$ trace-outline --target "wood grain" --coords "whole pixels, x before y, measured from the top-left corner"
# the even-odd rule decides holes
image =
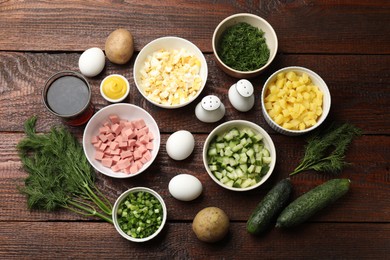
[[[129,79],[132,91],[125,101],[142,107],[151,113],[158,123],[161,133],[172,133],[185,124],[188,131],[199,133],[209,132],[219,123],[209,124],[203,123],[197,120],[194,113],[195,106],[203,96],[210,94],[218,95],[225,105],[227,111],[224,120],[244,119],[254,121],[270,132],[274,132],[267,124],[262,116],[260,98],[262,87],[266,80],[274,71],[287,66],[301,66],[309,68],[318,73],[326,82],[330,90],[332,98],[332,106],[328,120],[351,121],[368,134],[385,134],[390,133],[390,125],[387,119],[390,117],[390,86],[386,83],[390,81],[390,75],[388,71],[389,60],[387,56],[361,55],[357,56],[343,55],[332,56],[328,55],[282,55],[277,58],[269,69],[257,78],[251,80],[255,88],[256,102],[254,108],[247,113],[240,113],[232,107],[228,99],[227,93],[230,86],[238,81],[222,73],[215,63],[213,55],[206,55],[209,70],[209,74],[206,86],[200,97],[189,105],[183,108],[172,110],[161,109],[146,101],[136,89],[133,79],[132,65],[119,66],[107,62],[105,70],[98,76],[88,79],[93,91],[92,100],[98,110],[109,104],[100,94],[99,88],[101,80],[107,75],[114,73],[120,73]],[[24,121],[32,115],[38,115],[41,121],[39,131],[47,131],[51,125],[62,123],[47,111],[42,102],[42,90],[46,80],[53,74],[62,70],[71,70],[78,71],[78,59],[80,54],[74,53],[48,54],[44,53],[0,53],[0,82],[2,86],[0,98],[0,131],[22,131]]]
[[[226,1],[152,1],[117,0],[97,1],[86,0],[54,1],[0,1],[0,255],[0,259],[109,259],[113,258],[166,259],[387,259],[390,252],[390,156],[390,90],[389,83],[390,2],[385,0],[355,0],[333,1],[324,0]],[[126,65],[117,65],[107,62],[102,74],[88,80],[92,87],[92,100],[98,110],[110,104],[100,96],[99,87],[101,81],[107,74],[120,73],[130,80],[131,93],[125,101],[142,107],[156,119],[161,132],[161,147],[156,160],[149,169],[135,178],[123,179],[108,178],[97,172],[97,185],[112,203],[123,191],[136,186],[147,186],[160,193],[168,206],[168,221],[162,233],[151,242],[139,244],[129,242],[118,235],[113,226],[98,219],[80,216],[64,210],[49,212],[28,210],[25,197],[18,190],[26,176],[18,156],[16,145],[24,137],[23,122],[32,115],[38,115],[37,132],[42,133],[64,122],[47,112],[41,101],[41,93],[45,82],[53,73],[63,70],[78,70],[78,60],[83,50],[92,47],[104,48],[104,42],[109,33],[120,26],[133,32],[136,52]],[[334,121],[349,122],[362,129],[363,135],[352,142],[345,159],[353,164],[337,175],[306,172],[291,178],[294,188],[291,200],[331,178],[351,178],[351,189],[346,195],[299,227],[287,230],[272,228],[259,237],[250,236],[244,227],[250,213],[270,189],[280,180],[287,177],[303,156],[306,136],[290,137],[278,134],[267,125],[261,113],[260,94],[264,83],[271,74],[280,68],[293,65],[306,67],[318,73],[326,81],[332,96],[332,106],[326,124]],[[168,35],[180,36],[194,42],[205,54],[209,72],[206,86],[200,97],[188,106],[174,110],[165,110],[152,105],[141,96],[132,80],[134,60],[143,46],[156,38]],[[234,119],[242,119],[252,121],[260,125],[271,135],[277,150],[277,164],[272,176],[261,187],[249,192],[234,192],[223,189],[212,181],[205,171],[202,160],[202,147],[209,132],[220,123]],[[268,69],[260,76],[251,80],[255,88],[256,102],[254,108],[246,113],[237,112],[228,101],[228,88],[238,80],[224,74],[216,65],[211,43],[214,28],[227,16],[241,12],[255,13],[270,22],[278,35],[279,47],[276,58]],[[207,245],[197,240],[191,229],[192,220],[198,211],[206,206],[218,206],[226,212],[231,220],[230,233],[222,242]],[[181,202],[170,196],[167,186],[171,178],[180,173],[192,174],[202,182],[204,190],[199,198],[191,202]],[[174,161],[168,157],[165,147],[169,135],[182,128],[193,133],[196,141],[194,153],[184,161]],[[226,107],[226,115],[219,123],[207,124],[195,119],[194,108],[202,97],[209,94],[218,95]],[[84,127],[69,127],[70,131],[81,141]]]
[[[152,1],[79,1],[19,1],[14,0],[0,2],[0,23],[3,27],[0,31],[0,50],[17,51],[47,51],[49,45],[51,51],[81,51],[91,47],[104,48],[105,40],[109,33],[119,27],[127,28],[134,36],[136,50],[140,50],[145,44],[156,38],[168,35],[180,36],[193,42],[205,52],[212,52],[211,41],[213,32],[218,23],[229,15],[245,12],[257,14],[267,20],[274,28],[279,38],[279,53],[339,53],[390,54],[388,43],[390,39],[389,17],[390,5],[387,0],[363,1],[343,1],[339,2],[322,0],[312,1],[211,1]]]
[[[388,224],[316,224],[306,224],[298,229],[288,230],[279,230],[274,228],[259,237],[254,237],[246,233],[244,223],[231,222],[229,235],[222,241],[215,244],[208,244],[198,241],[191,229],[191,222],[167,224],[161,234],[151,243],[133,243],[126,240],[117,233],[112,225],[106,223],[60,222],[43,223],[37,222],[14,222],[12,223],[3,223],[0,227],[0,254],[7,258],[51,259],[55,258],[90,259],[110,259],[114,258],[119,259],[128,258],[131,253],[131,258],[186,259],[220,259],[224,258],[235,259],[296,259],[300,258],[321,259],[376,259],[390,253],[390,228]],[[169,237],[175,237],[175,239],[166,239]],[[360,235],[364,233],[364,240]]]
[[[168,219],[174,221],[184,220],[189,221],[204,207],[212,205],[222,207],[233,221],[246,221],[251,212],[269,190],[280,180],[287,177],[289,172],[297,165],[303,153],[303,140],[293,140],[286,137],[274,136],[275,144],[277,148],[277,165],[272,176],[261,188],[248,192],[234,192],[223,189],[211,180],[204,168],[202,160],[202,148],[206,135],[195,135],[196,141],[195,151],[189,158],[183,161],[175,161],[169,158],[163,144],[153,165],[139,176],[127,179],[113,179],[98,173],[98,183],[103,192],[107,195],[112,203],[122,192],[131,187],[146,186],[156,190],[163,196],[169,211]],[[381,136],[363,136],[353,143],[347,155],[347,160],[353,164],[338,175],[320,174],[313,172],[302,173],[293,177],[294,193],[292,199],[331,178],[350,178],[352,182],[350,193],[331,207],[315,217],[312,221],[339,222],[373,222],[390,221],[390,200],[388,196],[390,189],[390,175],[388,162],[389,156],[390,138]],[[0,204],[3,208],[0,220],[10,219],[23,221],[30,220],[39,221],[53,219],[65,219],[79,220],[79,216],[63,212],[59,214],[54,214],[34,211],[30,212],[26,211],[25,197],[18,193],[17,187],[23,186],[23,179],[27,176],[22,168],[15,149],[16,144],[14,140],[20,140],[22,135],[5,134],[0,136]],[[168,183],[172,177],[180,173],[187,173],[195,176],[202,182],[204,189],[201,197],[192,202],[184,203],[176,200],[168,193]],[[169,135],[163,135],[161,141],[164,145]]]

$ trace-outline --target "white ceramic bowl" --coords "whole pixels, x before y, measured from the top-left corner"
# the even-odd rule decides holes
[[[163,108],[172,109],[182,107],[187,105],[197,98],[200,94],[204,88],[207,80],[208,72],[208,68],[205,57],[198,47],[191,42],[185,39],[171,36],[167,36],[153,40],[142,48],[135,61],[133,71],[134,81],[137,88],[142,95],[150,102],[155,105]],[[141,85],[141,75],[140,71],[144,66],[145,61],[149,55],[151,55],[155,52],[162,49],[167,50],[179,50],[182,48],[193,54],[200,60],[201,66],[200,71],[201,83],[201,87],[195,96],[186,102],[179,104],[175,105],[171,105],[161,104],[149,98],[145,92]]]
[[[295,66],[286,67],[279,70],[272,74],[267,80],[262,90],[261,99],[262,109],[263,115],[270,127],[279,133],[290,136],[295,136],[304,134],[309,132],[315,129],[322,124],[328,115],[330,110],[331,104],[331,96],[328,88],[325,82],[318,74],[311,70],[303,67]],[[317,123],[313,126],[304,130],[294,130],[286,129],[276,123],[270,116],[266,110],[264,102],[265,95],[267,94],[267,90],[271,83],[276,79],[277,75],[281,72],[286,72],[293,71],[297,73],[298,75],[304,73],[308,74],[313,84],[317,86],[321,90],[323,94],[323,98],[322,115],[318,118]]]
[[[83,146],[84,152],[90,164],[98,171],[108,176],[116,178],[127,178],[135,176],[143,172],[150,166],[157,156],[160,146],[160,132],[157,124],[151,115],[143,109],[135,105],[123,103],[113,104],[105,107],[98,111],[89,121],[85,128],[83,136]],[[110,115],[117,114],[120,119],[132,120],[143,119],[154,137],[153,142],[153,148],[151,151],[151,159],[143,165],[143,167],[133,174],[128,174],[120,172],[115,172],[110,168],[103,166],[100,161],[95,159],[95,148],[91,142],[93,136],[97,135],[102,124],[107,121]]]
[[[278,48],[278,41],[277,36],[272,26],[264,19],[256,15],[248,13],[240,13],[229,16],[220,22],[214,31],[212,39],[212,46],[214,54],[216,58],[217,63],[222,70],[227,74],[233,77],[238,78],[252,78],[257,76],[261,74],[271,63],[274,59],[276,55]],[[270,55],[267,63],[263,66],[255,70],[251,71],[240,71],[232,68],[224,64],[217,52],[218,47],[221,37],[227,28],[242,22],[244,22],[249,24],[260,29],[264,32],[264,37],[270,51]]]
[[[145,242],[150,240],[157,236],[160,233],[164,226],[166,222],[167,216],[167,208],[165,203],[161,196],[155,191],[149,188],[143,187],[135,187],[126,191],[119,196],[116,201],[113,207],[112,213],[112,217],[115,228],[121,236],[133,242]],[[147,192],[151,194],[155,197],[157,198],[161,205],[163,210],[163,218],[161,224],[157,230],[151,235],[147,237],[143,238],[135,238],[131,236],[126,234],[121,228],[118,222],[118,216],[117,212],[122,202],[127,198],[130,193],[134,193],[135,192]]]
[[[109,75],[103,79],[100,85],[100,92],[104,99],[112,103],[115,103],[123,101],[128,95],[129,94],[130,86],[128,81],[124,76],[117,74],[112,74],[110,75]],[[121,97],[117,99],[113,99],[104,94],[103,88],[105,81],[111,77],[119,77],[125,82],[126,86],[126,90],[125,94]]]
[[[262,128],[258,125],[252,122],[244,120],[233,120],[224,123],[216,127],[207,137],[203,147],[203,162],[207,172],[213,181],[214,181],[220,186],[230,190],[237,191],[246,191],[254,189],[261,185],[269,178],[273,171],[276,163],[276,151],[275,146],[271,138],[267,132]],[[263,136],[263,140],[264,146],[269,150],[272,160],[269,165],[269,169],[268,171],[259,182],[254,185],[245,188],[241,188],[231,187],[224,184],[216,178],[209,168],[208,163],[208,148],[212,140],[218,135],[230,130],[234,127],[238,129],[249,128]]]

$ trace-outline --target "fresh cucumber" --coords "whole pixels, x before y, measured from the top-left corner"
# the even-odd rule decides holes
[[[277,216],[283,209],[287,205],[290,195],[292,191],[292,185],[290,179],[283,179],[272,188],[254,210],[250,216],[247,222],[246,227],[248,232],[255,235],[259,234],[263,232],[270,226],[271,222],[275,220]]]
[[[268,171],[269,169],[269,165],[272,161],[270,152],[264,145],[263,136],[252,129],[248,127],[239,129],[237,128],[232,128],[217,136],[211,141],[207,152],[209,169],[218,180],[228,186],[238,188],[246,188],[254,185],[259,182]]]
[[[282,227],[284,228],[296,226],[304,222],[312,216],[317,212],[322,209],[329,205],[341,197],[348,192],[350,185],[350,179],[332,179],[318,186],[304,194],[299,197],[288,205],[282,212],[279,216],[277,220],[276,227]]]

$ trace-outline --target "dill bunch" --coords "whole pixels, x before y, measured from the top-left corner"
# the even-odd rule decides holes
[[[112,205],[95,185],[95,175],[93,170],[86,157],[80,144],[74,136],[65,127],[52,127],[49,133],[45,134],[36,134],[35,127],[37,119],[34,115],[26,121],[24,126],[25,128],[26,137],[19,142],[17,146],[18,153],[24,168],[29,173],[25,181],[25,186],[19,188],[21,193],[27,196],[27,204],[29,209],[34,209],[52,211],[62,208],[67,209],[85,216],[96,216],[112,224],[111,214],[112,210]]]
[[[345,161],[345,154],[350,144],[354,138],[361,135],[361,130],[358,128],[348,123],[340,124],[333,123],[329,127],[315,133],[307,139],[307,144],[305,147],[305,153],[303,158],[299,164],[290,175],[294,175],[304,171],[311,170],[335,173],[339,172],[346,166],[350,164]]]

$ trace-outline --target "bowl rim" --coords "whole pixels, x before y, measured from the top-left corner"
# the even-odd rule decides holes
[[[276,152],[276,148],[272,139],[270,135],[259,125],[253,122],[245,120],[230,120],[219,125],[213,129],[207,137],[204,143],[202,153],[203,163],[206,170],[211,179],[223,188],[234,191],[248,191],[257,188],[267,181],[273,172],[276,164],[277,155]],[[267,173],[259,182],[254,185],[244,188],[229,187],[224,184],[217,179],[210,170],[208,166],[207,159],[207,149],[211,141],[218,132],[223,132],[232,127],[237,125],[240,127],[249,127],[259,133],[263,136],[263,141],[265,146],[269,149],[272,156],[272,162],[270,163],[270,167]]]
[[[89,163],[95,170],[109,177],[121,179],[129,178],[134,177],[140,174],[150,167],[155,160],[159,152],[161,142],[160,131],[157,123],[150,113],[149,113],[144,109],[136,105],[127,103],[115,103],[104,107],[94,114],[88,122],[84,129],[83,134],[82,142],[83,148],[84,153]],[[120,172],[113,174],[101,171],[94,166],[93,158],[89,157],[87,151],[87,145],[92,145],[88,139],[86,135],[87,131],[93,132],[95,130],[91,129],[90,130],[93,120],[97,118],[99,114],[105,111],[110,109],[114,109],[119,106],[128,107],[130,112],[134,109],[136,109],[140,111],[148,117],[154,125],[157,131],[155,134],[155,139],[157,139],[156,144],[153,148],[153,150],[156,150],[154,155],[151,160],[150,160],[145,164],[143,166],[137,173],[133,174],[125,174]],[[115,114],[115,111],[111,112]]]
[[[189,104],[199,97],[201,93],[205,88],[208,76],[208,68],[207,61],[204,55],[197,45],[190,41],[184,38],[176,36],[164,36],[155,39],[146,44],[140,51],[137,56],[134,63],[133,70],[133,75],[134,83],[137,89],[144,98],[149,102],[156,106],[167,109],[175,109],[183,107]],[[146,52],[147,48],[159,42],[166,40],[179,41],[190,45],[196,52],[192,54],[196,55],[199,58],[201,63],[203,65],[204,75],[204,79],[201,72],[200,75],[202,78],[202,86],[194,97],[188,101],[181,104],[173,105],[167,105],[161,104],[152,100],[146,96],[144,92],[141,88],[138,83],[137,76],[137,69],[138,71],[143,67],[139,65],[142,61],[140,60],[142,55]],[[151,54],[150,52],[146,54]]]
[[[140,187],[134,187],[127,190],[122,193],[116,200],[113,207],[112,212],[112,218],[115,228],[120,235],[130,241],[135,242],[145,242],[150,240],[157,236],[161,231],[164,227],[167,219],[167,208],[165,203],[163,199],[159,193],[152,189],[147,187],[143,187],[139,186]],[[120,204],[130,193],[138,192],[141,191],[147,192],[151,194],[158,199],[163,209],[163,217],[162,222],[158,229],[151,235],[147,237],[143,238],[135,238],[128,235],[121,229],[118,223],[118,219],[116,213],[118,209]]]
[[[128,95],[130,91],[130,86],[129,82],[126,77],[122,76],[124,75],[116,74],[109,74],[111,75],[107,75],[101,82],[100,87],[100,93],[103,97],[106,100],[112,103],[115,103],[123,101]],[[121,78],[125,81],[127,89],[126,88],[126,93],[121,97],[117,99],[112,99],[106,96],[103,90],[103,85],[104,81],[111,77],[113,77],[116,76]]]
[[[276,56],[278,49],[278,40],[277,35],[275,31],[269,22],[263,18],[257,15],[250,13],[239,13],[228,16],[224,19],[218,24],[213,33],[212,40],[212,47],[214,54],[214,55],[220,64],[225,68],[237,74],[241,74],[247,76],[253,74],[258,73],[266,69],[272,62]],[[217,52],[216,39],[216,37],[217,33],[224,23],[234,18],[239,17],[246,17],[244,16],[248,16],[254,18],[255,18],[263,22],[269,28],[272,33],[273,34],[269,37],[274,37],[275,43],[275,52],[269,58],[266,64],[259,68],[255,70],[249,71],[243,71],[237,70],[226,65],[220,58]]]
[[[261,102],[263,114],[266,118],[267,123],[275,130],[276,127],[279,131],[278,132],[283,134],[290,135],[302,135],[311,131],[315,129],[321,125],[325,120],[330,112],[331,102],[331,95],[328,87],[326,83],[319,74],[305,67],[299,66],[287,66],[289,67],[284,67],[276,71],[269,76],[263,86],[261,96]],[[310,76],[315,78],[320,83],[318,87],[320,88],[324,95],[323,99],[329,99],[329,105],[325,107],[323,106],[323,111],[322,115],[315,125],[305,129],[306,130],[294,130],[286,129],[276,123],[269,115],[265,108],[264,98],[270,82],[275,78],[277,74],[281,72],[286,72],[284,71],[289,71],[306,72]]]

